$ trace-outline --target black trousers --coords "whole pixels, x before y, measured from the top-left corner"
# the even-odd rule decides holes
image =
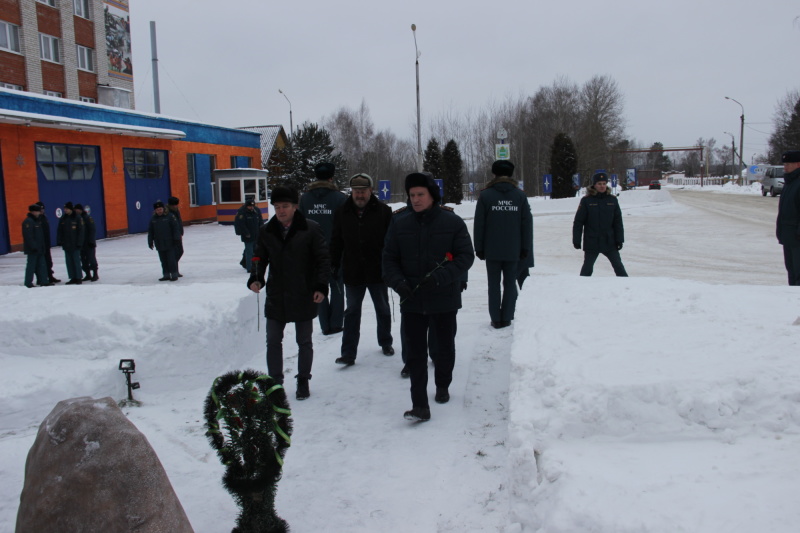
[[[407,344],[407,365],[410,375],[410,390],[413,407],[429,407],[427,392],[428,372],[427,359],[429,331],[436,338],[437,350],[434,375],[437,388],[448,388],[452,380],[452,376],[455,360],[455,337],[457,330],[457,311],[429,315],[416,313],[403,313],[405,340]]]
[[[177,276],[178,269],[176,260],[175,259],[175,250],[172,248],[164,250],[158,250],[158,253],[162,268],[162,273],[164,277],[170,277],[173,275]]]
[[[800,243],[797,244],[785,245],[783,247],[785,266],[788,274],[788,284],[791,286],[800,286]]]
[[[612,249],[614,250],[602,252],[609,260],[617,277],[626,277],[628,276],[623,264],[618,250]],[[600,253],[585,251],[584,254],[584,262],[580,272],[580,276],[591,276],[593,272],[593,267]]]

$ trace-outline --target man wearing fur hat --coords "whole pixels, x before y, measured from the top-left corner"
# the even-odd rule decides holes
[[[82,284],[82,279],[81,274],[82,270],[80,252],[84,243],[85,233],[85,229],[83,219],[75,213],[72,202],[66,202],[63,208],[63,214],[60,218],[57,230],[57,245],[60,245],[64,251],[67,270],[69,281],[65,284]]]
[[[527,197],[512,178],[514,166],[509,160],[498,160],[491,166],[494,178],[480,194],[476,207],[474,219],[474,240],[476,257],[486,261],[488,288],[488,301],[491,326],[497,329],[509,326],[514,318],[517,293],[516,284],[522,261],[524,267],[532,266],[533,224],[530,206]],[[501,297],[501,274],[503,279]]]
[[[779,205],[776,226],[776,235],[779,243],[783,246],[785,266],[787,270],[789,286],[800,286],[800,150],[793,150],[782,153],[782,161],[784,168],[784,187],[779,199]]]
[[[38,204],[29,205],[29,211],[22,224],[23,248],[24,253],[27,257],[27,262],[24,281],[24,285],[29,288],[34,287],[33,280],[35,275],[39,286],[48,286],[53,284],[48,278],[45,259],[45,248],[46,244],[45,233],[45,227],[41,219],[42,209]]]
[[[333,180],[336,168],[333,163],[322,162],[313,167],[317,180],[309,185],[299,202],[299,210],[308,219],[315,221],[322,229],[326,244],[330,247],[333,225],[334,212],[345,203],[347,197],[338,190]],[[319,325],[324,335],[336,334],[343,331],[344,311],[344,290],[341,273],[330,277],[330,291],[328,295],[319,305]]]
[[[388,299],[388,289],[382,278],[381,262],[385,236],[392,218],[392,209],[380,202],[373,193],[373,179],[366,174],[358,174],[350,178],[349,183],[352,193],[341,208],[335,211],[331,247],[332,271],[337,278],[340,271],[344,281],[346,297],[346,309],[344,315],[344,330],[341,347],[341,356],[334,362],[349,366],[355,363],[360,336],[362,302],[368,289],[375,309],[377,324],[377,339],[384,355],[394,355],[391,327],[391,312]]]
[[[449,208],[440,206],[440,191],[431,173],[417,172],[406,176],[405,186],[411,208],[395,216],[387,232],[383,254],[383,279],[401,298],[400,306],[407,349],[407,365],[411,382],[412,409],[404,413],[404,418],[415,421],[426,421],[431,418],[427,392],[428,371],[427,360],[429,330],[435,335],[437,346],[435,367],[436,403],[447,403],[450,398],[449,391],[455,360],[456,315],[461,306],[462,279],[474,262],[474,251],[471,238],[464,221]]]
[[[85,231],[84,243],[81,249],[81,264],[85,275],[81,281],[96,281],[99,279],[97,271],[98,267],[96,257],[96,226],[92,217],[86,212],[81,204],[75,204],[74,209],[77,215],[83,219]]]
[[[290,188],[279,186],[272,191],[271,200],[275,214],[259,231],[254,254],[255,271],[251,273],[247,286],[256,293],[266,286],[265,316],[267,320],[266,333],[268,374],[280,384],[284,382],[282,342],[286,323],[295,322],[296,341],[298,345],[298,366],[296,396],[297,400],[305,400],[310,396],[309,383],[313,358],[313,345],[312,341],[313,321],[317,314],[318,304],[324,300],[327,291],[331,267],[328,247],[319,224],[306,218],[298,209],[298,193]],[[269,265],[269,276],[265,275]]]
[[[608,192],[608,175],[604,172],[598,172],[593,175],[592,179],[593,185],[587,188],[586,194],[581,200],[573,222],[573,245],[576,250],[581,250],[581,238],[583,238],[584,262],[580,272],[580,276],[591,276],[593,272],[593,267],[600,253],[605,255],[610,261],[617,277],[628,277],[621,259],[619,251],[623,248],[624,238],[624,231],[621,211],[617,198]]]
[[[175,251],[180,240],[180,231],[176,218],[167,211],[163,202],[158,201],[153,204],[154,213],[150,220],[148,232],[148,245],[151,250],[155,247],[158,253],[162,269],[162,276],[158,281],[178,281],[178,269],[175,257]]]
[[[49,283],[59,283],[62,281],[56,278],[54,274],[52,257],[51,252],[51,238],[49,221],[46,215],[46,209],[44,203],[40,201],[35,202],[41,209],[41,214],[39,218],[43,226],[45,234],[45,256],[46,266],[49,276]]]

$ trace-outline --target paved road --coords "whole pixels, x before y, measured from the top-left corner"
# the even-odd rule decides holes
[[[740,222],[752,223],[760,226],[765,225],[774,229],[775,219],[777,215],[778,197],[765,197],[746,194],[732,194],[701,192],[690,190],[670,189],[670,194],[679,203],[711,213],[735,219]]]

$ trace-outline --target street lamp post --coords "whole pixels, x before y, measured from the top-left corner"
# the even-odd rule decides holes
[[[741,178],[741,171],[744,166],[742,161],[743,155],[743,133],[745,121],[744,109],[742,104],[736,100],[725,95],[725,99],[731,100],[740,105],[741,110],[740,123],[740,138],[739,161],[739,175]],[[737,184],[739,181],[737,178]]]
[[[411,27],[414,38],[415,48],[415,54],[416,58],[415,62],[416,72],[416,92],[417,114],[417,146],[418,150],[417,157],[417,169],[420,173],[423,169],[423,160],[421,144],[421,130],[420,107],[419,75],[419,62],[420,52],[418,51],[416,39],[416,25],[412,23]]]
[[[289,104],[290,116],[290,141],[293,140],[293,132],[292,111],[292,106],[290,100],[289,100],[287,95],[280,89],[279,88],[279,93],[283,95],[286,99]]]
[[[726,131],[722,133],[727,134],[731,136],[732,142],[732,146],[731,150],[732,154],[732,158],[731,162],[732,168],[735,164],[735,144],[734,135]]]

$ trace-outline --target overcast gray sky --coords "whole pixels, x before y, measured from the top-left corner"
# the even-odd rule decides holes
[[[449,109],[457,114],[509,96],[530,95],[563,75],[579,85],[596,74],[612,76],[625,96],[626,136],[646,145],[659,141],[667,147],[692,145],[699,137],[718,139],[718,146],[731,143],[725,131],[733,133],[738,147],[741,107],[724,96],[738,100],[745,108],[745,159],[765,151],[776,102],[800,84],[800,4],[795,0],[675,0],[668,2],[613,0],[609,2],[517,0],[494,2],[470,0],[406,0],[389,3],[379,0],[292,0],[284,2],[257,0],[131,0],[132,42],[137,110],[153,112],[153,100],[149,21],[157,23],[162,114],[230,127],[269,124],[289,125],[289,105],[277,89],[282,89],[291,101],[294,125],[322,119],[342,106],[355,108],[365,99],[377,129],[390,129],[401,138],[413,138],[416,116],[413,23],[417,25],[423,130],[426,118]]]

